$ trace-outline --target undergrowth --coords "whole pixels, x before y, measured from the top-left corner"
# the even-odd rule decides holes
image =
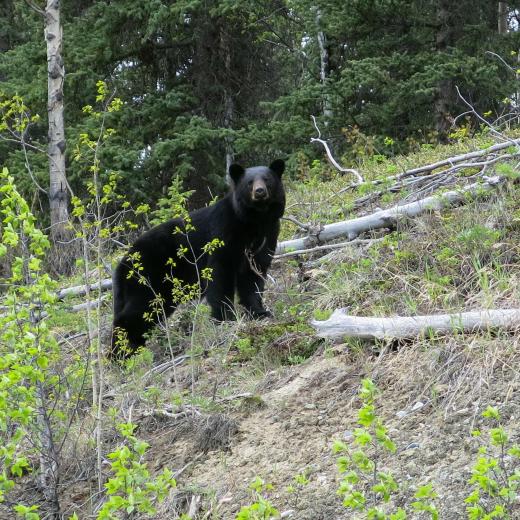
[[[398,430],[394,415],[420,401],[433,417],[421,417],[425,429],[436,429],[438,418],[469,408],[475,420],[476,408],[486,402],[492,406],[476,438],[483,444],[465,485],[467,502],[458,501],[470,518],[514,518],[518,476],[516,438],[506,430],[509,418],[518,412],[511,405],[518,380],[518,336],[507,334],[432,336],[404,344],[381,343],[371,348],[363,343],[348,342],[342,350],[318,339],[307,323],[312,317],[325,320],[333,309],[344,306],[353,315],[409,315],[483,308],[520,306],[520,217],[518,185],[511,183],[490,196],[450,210],[428,214],[401,224],[389,233],[374,232],[365,236],[374,242],[337,251],[322,258],[317,255],[276,262],[271,271],[276,283],[270,283],[265,297],[277,320],[251,323],[238,316],[237,322],[217,325],[209,319],[208,307],[185,305],[168,320],[168,342],[162,329],[151,333],[147,348],[122,366],[107,366],[104,381],[110,409],[120,424],[136,424],[123,431],[112,424],[98,433],[107,461],[106,499],[101,507],[135,514],[165,507],[185,515],[189,507],[182,507],[170,472],[160,477],[162,467],[198,466],[198,448],[208,462],[205,472],[214,480],[212,465],[229,464],[236,454],[227,452],[237,432],[236,421],[259,414],[262,431],[284,424],[278,435],[281,439],[301,428],[309,435],[322,432],[328,440],[332,434],[319,416],[307,431],[296,420],[306,414],[338,415],[343,430],[354,423],[353,390],[362,374],[375,375],[383,396],[392,395],[392,402],[384,404],[380,417],[394,419],[388,429],[374,412],[377,391],[365,382],[353,447],[343,440],[335,448],[349,460],[342,459],[341,496],[346,507],[363,505],[368,518],[404,518],[403,512],[436,518],[435,483],[410,482],[394,474],[391,459],[400,455],[391,437],[412,424],[407,415]],[[339,193],[350,181],[329,171],[329,182],[321,182],[322,166],[315,164],[307,177],[289,184],[288,213],[301,222],[326,223],[354,216],[355,199],[376,191],[371,188]],[[317,484],[317,469],[292,468],[291,484],[268,487],[260,478],[235,508],[226,508],[226,500],[214,498],[215,518],[271,518],[291,507],[299,514],[309,505],[309,497],[326,484]],[[266,413],[273,404],[266,398],[273,382],[291,381],[326,355],[337,356],[339,366],[353,367],[354,378],[328,386],[328,373],[321,380],[313,375],[308,385],[325,388],[324,404],[316,405],[303,396],[293,408],[284,403],[273,418]],[[79,385],[85,344],[67,340],[67,376],[81,417],[69,430],[78,446],[64,445],[65,467],[73,467],[73,457],[89,460],[89,476],[95,463],[87,455],[93,428],[87,396],[77,395],[91,388]],[[368,158],[360,167],[370,180],[487,144],[486,137],[445,147],[426,147],[410,158]],[[55,306],[45,324],[60,338],[74,337],[84,326],[84,313],[70,313],[70,304],[82,302],[81,297]],[[16,456],[7,444],[11,476],[4,482],[23,478],[32,460]],[[245,490],[245,474],[255,473],[260,452],[251,451],[247,462],[234,476]],[[361,209],[366,212],[391,205],[408,193],[383,195]],[[222,483],[213,480],[204,492],[191,490],[189,469],[181,488],[193,496],[208,496]],[[511,382],[506,394],[489,399],[490,391],[500,378]],[[177,457],[172,466],[167,459],[176,457],[179,446],[189,446],[190,460]],[[282,240],[298,232],[293,223],[283,222]],[[110,322],[109,298],[100,308]],[[37,511],[19,503],[26,518]],[[65,503],[73,500],[64,489]],[[208,433],[208,424],[218,431]],[[393,509],[385,509],[385,498]],[[167,212],[167,200],[160,209]],[[78,276],[69,285],[78,284]],[[276,474],[276,463],[270,469]]]

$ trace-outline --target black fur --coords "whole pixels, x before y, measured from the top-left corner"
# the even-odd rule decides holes
[[[144,342],[143,335],[157,323],[143,319],[143,314],[150,311],[150,303],[154,297],[154,292],[164,298],[164,307],[168,315],[174,311],[176,303],[172,301],[172,283],[165,277],[175,277],[184,285],[198,283],[200,271],[206,267],[212,268],[212,280],[203,284],[202,291],[210,305],[213,318],[220,321],[234,318],[233,300],[236,291],[240,303],[251,317],[265,317],[271,315],[263,306],[262,297],[265,277],[276,247],[279,230],[279,221],[285,209],[285,194],[281,178],[285,166],[283,160],[276,160],[269,167],[261,166],[245,169],[238,165],[232,165],[229,170],[233,185],[229,194],[213,205],[190,213],[193,229],[184,234],[175,231],[179,228],[184,231],[184,222],[179,219],[174,219],[154,227],[138,238],[116,269],[113,276],[114,328],[111,356],[117,358],[134,353]],[[136,252],[140,254],[141,274],[147,279],[147,284],[139,283],[136,276],[127,277],[133,266],[129,256]],[[117,328],[126,333],[128,340],[128,352],[121,352],[115,339]],[[225,244],[210,255],[203,253],[202,247],[217,237]],[[181,246],[188,247],[186,258],[177,258],[177,252]],[[175,262],[175,266],[167,265],[170,258]]]

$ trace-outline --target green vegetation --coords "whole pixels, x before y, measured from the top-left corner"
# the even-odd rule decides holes
[[[271,324],[264,326],[260,324],[252,324],[243,328],[234,344],[237,351],[236,361],[244,362],[252,360],[257,356],[268,359],[272,364],[278,362],[283,365],[299,364],[313,355],[320,343],[314,338],[313,329],[304,323],[289,323]]]
[[[255,502],[248,506],[243,506],[234,520],[267,520],[273,518],[278,518],[280,515],[278,511],[263,495],[272,490],[273,486],[257,476],[249,486],[252,492]]]
[[[333,451],[341,455],[338,459],[338,467],[342,477],[338,493],[342,497],[344,507],[352,511],[361,512],[363,518],[375,520],[403,520],[407,518],[407,513],[402,507],[392,512],[382,505],[388,503],[395,495],[399,488],[398,482],[391,473],[382,469],[380,463],[381,451],[385,451],[395,454],[397,445],[388,437],[387,429],[377,415],[375,406],[378,390],[370,379],[364,379],[359,394],[361,406],[358,412],[358,423],[359,427],[354,430],[352,447],[339,440],[334,443]],[[419,488],[414,495],[415,501],[410,504],[413,511],[427,512],[432,520],[438,520],[439,516],[437,509],[433,503],[436,497],[431,485],[424,485]]]
[[[50,252],[46,98],[47,62],[40,0],[4,0],[0,14],[0,516],[25,518],[115,519],[152,518],[265,520],[282,516],[308,520],[352,514],[354,518],[423,520],[449,513],[469,520],[518,517],[520,475],[518,437],[518,335],[495,330],[478,334],[431,335],[406,342],[346,340],[338,346],[316,338],[310,319],[327,319],[339,306],[356,316],[415,315],[478,309],[520,307],[520,228],[518,146],[508,146],[500,160],[439,176],[439,169],[424,174],[423,183],[396,185],[395,178],[405,170],[494,145],[498,129],[505,140],[518,138],[518,4],[483,1],[436,2],[393,0],[284,0],[277,2],[218,0],[71,0],[61,3],[64,42],[65,152],[71,199],[70,218],[71,244],[54,244],[73,268],[72,276],[53,279],[55,257]],[[465,203],[367,232],[353,245],[275,262],[265,298],[276,319],[214,324],[197,287],[172,281],[180,308],[149,335],[147,347],[123,364],[111,365],[106,359],[111,317],[111,294],[90,288],[85,295],[57,301],[57,288],[101,281],[137,234],[147,227],[212,202],[226,189],[225,162],[262,163],[281,155],[287,158],[287,210],[280,240],[317,232],[318,227],[499,175],[507,180],[492,192],[465,196]],[[342,166],[359,169],[366,181],[358,185],[324,159],[311,115]],[[71,305],[86,303],[88,308],[72,313]],[[165,315],[161,300],[152,311]],[[475,107],[469,110],[454,88]]]
[[[257,163],[278,155],[289,156],[289,169],[295,178],[322,180],[333,173],[331,168],[320,166],[321,150],[308,142],[315,133],[310,116],[315,115],[334,142],[336,154],[346,164],[378,163],[389,175],[401,166],[388,161],[403,152],[432,149],[439,138],[466,141],[482,122],[470,117],[458,120],[458,127],[450,128],[451,120],[467,108],[455,91],[455,85],[490,123],[509,108],[515,88],[519,31],[499,31],[497,2],[466,0],[455,3],[392,1],[365,2],[285,0],[275,6],[268,2],[220,0],[202,1],[131,0],[101,1],[71,0],[61,6],[64,42],[65,92],[68,167],[67,176],[75,194],[81,197],[83,187],[81,168],[71,160],[80,135],[88,133],[94,121],[84,119],[85,111],[95,104],[95,84],[102,79],[120,100],[120,110],[109,115],[107,122],[118,134],[100,150],[100,159],[121,176],[121,187],[131,203],[148,203],[154,210],[170,189],[182,183],[186,191],[196,190],[191,203],[199,207],[224,188],[226,154]],[[44,149],[47,129],[45,41],[42,16],[22,0],[5,0],[0,8],[0,76],[5,100],[15,95],[22,97],[30,122],[25,138],[26,151],[7,141],[0,141],[0,164],[8,166],[24,196],[32,193],[33,185],[24,165],[27,152],[35,179],[44,189],[47,185],[46,161],[37,149]],[[514,19],[514,4],[508,4],[507,15]],[[40,193],[43,214],[46,218],[46,198]],[[32,6],[44,7],[45,2],[35,1]]]
[[[165,468],[158,477],[152,479],[146,464],[141,461],[150,445],[139,440],[133,434],[137,426],[129,423],[117,425],[119,432],[127,443],[107,455],[110,460],[110,468],[113,475],[105,484],[108,499],[97,514],[97,520],[110,520],[119,517],[114,514],[120,511],[130,515],[137,513],[155,514],[154,503],[163,501],[171,488],[175,487],[176,483],[171,471]]]
[[[501,417],[497,408],[489,406],[481,415],[491,427],[486,429],[486,437],[480,429],[472,432],[473,436],[483,441],[479,448],[477,461],[472,469],[472,475],[469,481],[473,486],[474,490],[466,499],[468,516],[469,520],[474,520],[498,518],[511,519],[515,517],[518,490],[520,485],[520,445],[512,442],[510,437],[501,424]]]

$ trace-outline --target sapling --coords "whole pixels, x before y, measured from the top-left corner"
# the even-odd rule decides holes
[[[472,492],[465,500],[467,505],[466,509],[469,520],[489,520],[495,518],[501,518],[509,520],[516,518],[520,504],[518,493],[520,486],[520,446],[512,442],[509,436],[501,424],[501,417],[497,408],[488,406],[481,416],[491,425],[486,435],[480,430],[473,430],[472,435],[481,440],[477,459],[472,469],[472,475],[469,481],[473,488]]]
[[[105,484],[107,498],[97,515],[97,520],[115,520],[119,518],[133,517],[138,513],[152,515],[156,513],[155,506],[166,498],[170,490],[176,486],[176,482],[171,471],[166,468],[157,477],[152,478],[143,458],[149,446],[146,442],[137,439],[134,434],[136,425],[131,423],[122,423],[118,425],[119,432],[125,441],[108,455],[112,476]],[[117,513],[121,513],[125,516],[120,517]]]
[[[379,391],[370,379],[364,379],[359,394],[362,405],[358,412],[358,426],[353,433],[353,439],[351,447],[342,441],[335,441],[333,448],[334,453],[341,454],[337,462],[342,478],[338,492],[343,499],[343,504],[347,509],[360,514],[359,518],[365,518],[369,520],[402,520],[408,517],[405,509],[399,508],[393,512],[389,512],[391,499],[396,497],[399,487],[398,482],[390,472],[382,470],[381,465],[383,454],[396,454],[396,446],[387,433],[387,429],[376,413],[375,402]],[[432,520],[438,520],[438,512],[433,503],[436,495],[430,485],[420,486],[415,495],[416,500],[410,504],[413,511],[428,513]]]
[[[12,178],[5,167],[0,174],[0,212],[1,216],[0,257],[10,257],[9,274],[1,280],[6,290],[4,301],[7,310],[0,318],[0,468],[0,501],[5,500],[5,494],[15,486],[14,478],[33,471],[32,455],[39,455],[38,481],[47,503],[49,515],[54,519],[60,515],[58,488],[60,477],[60,446],[54,422],[64,408],[64,403],[58,403],[66,385],[54,369],[59,353],[58,344],[41,317],[43,312],[55,302],[55,285],[49,276],[43,272],[42,264],[50,245],[48,239],[38,228],[27,203],[19,193]],[[34,516],[36,507],[19,504],[16,509],[22,514]]]
[[[265,496],[266,492],[272,490],[273,486],[257,476],[252,482],[249,487],[252,492],[254,501],[253,503],[247,506],[243,506],[234,520],[268,520],[280,517],[280,513],[270,502]]]

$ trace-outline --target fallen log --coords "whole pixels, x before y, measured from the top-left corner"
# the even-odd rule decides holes
[[[511,140],[493,145],[487,148],[451,157],[426,165],[406,170],[399,174],[382,179],[378,179],[369,182],[375,185],[390,181],[397,181],[420,174],[430,172],[442,167],[452,167],[458,163],[485,156],[501,150],[516,146],[520,146],[520,139],[511,139]],[[358,186],[358,184],[352,184],[349,188],[354,188]]]
[[[473,196],[479,193],[490,191],[503,182],[505,178],[498,176],[486,178],[484,182],[474,183],[458,190],[447,191],[438,195],[433,195],[417,201],[402,205],[397,205],[385,210],[381,210],[372,214],[357,218],[325,225],[314,234],[309,236],[289,240],[278,243],[275,255],[282,255],[286,253],[296,254],[296,250],[304,250],[314,247],[318,244],[346,236],[350,242],[364,232],[385,227],[393,227],[400,218],[416,216],[427,211],[438,210],[445,207],[463,203],[468,195]],[[68,296],[84,296],[87,290],[85,285],[81,285],[62,289],[58,293],[58,298],[62,299]],[[112,289],[112,279],[108,278],[89,286],[91,291],[106,291]]]
[[[82,296],[86,295],[88,286],[89,291],[99,291],[103,292],[112,288],[112,280],[109,278],[101,280],[101,282],[90,284],[89,286],[85,285],[80,285],[62,289],[57,293],[58,299],[62,299],[68,296]]]
[[[376,239],[357,239],[343,242],[339,243],[329,244],[318,246],[308,249],[296,250],[292,251],[279,255],[275,255],[272,259],[277,260],[282,259],[287,257],[313,253],[318,251],[340,249],[350,246],[364,246],[371,245],[375,243],[383,240],[383,238]]]
[[[407,339],[416,337],[432,331],[438,333],[445,333],[464,332],[471,333],[493,329],[514,330],[520,327],[520,309],[503,309],[472,311],[458,313],[407,317],[400,316],[390,317],[365,317],[349,316],[344,309],[336,309],[328,319],[323,321],[312,320],[311,324],[316,330],[319,337],[340,339],[345,337],[364,339]]]
[[[464,203],[468,196],[474,196],[483,192],[491,191],[504,181],[504,177],[494,176],[487,179],[483,182],[474,183],[458,190],[454,190],[431,196],[403,205],[397,205],[387,209],[378,211],[372,214],[323,226],[318,232],[313,235],[290,240],[279,243],[275,254],[280,255],[294,250],[307,249],[321,243],[326,242],[342,237],[346,237],[350,240],[357,238],[360,234],[371,230],[395,226],[398,220],[404,217],[414,217],[428,211],[439,210],[445,207]]]

